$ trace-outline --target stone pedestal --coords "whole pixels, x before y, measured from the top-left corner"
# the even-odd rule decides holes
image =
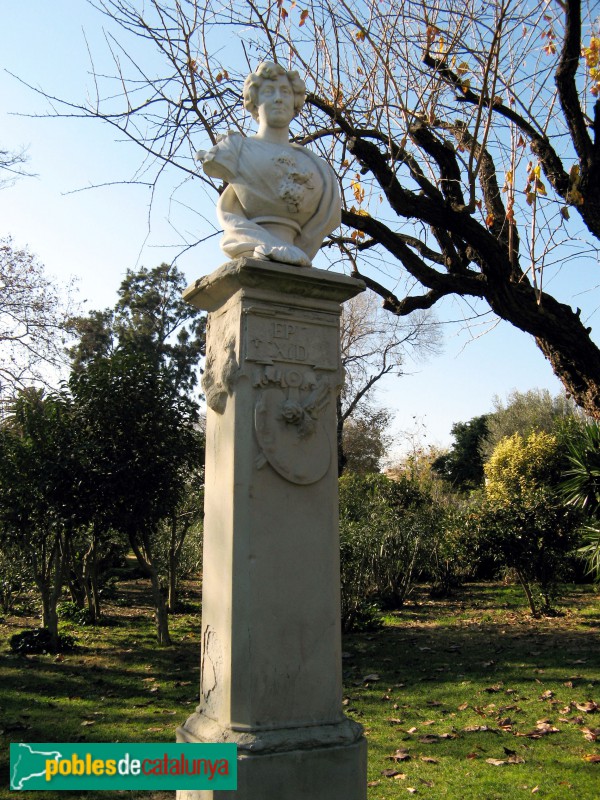
[[[242,257],[191,285],[183,296],[195,306],[209,311],[206,366],[203,384],[209,408],[207,413],[200,706],[177,732],[179,742],[235,742],[238,746],[238,791],[179,791],[178,800],[362,800],[366,797],[366,743],[360,726],[342,715],[336,432],[336,395],[343,380],[339,352],[339,304],[365,289],[362,282],[337,274]]]

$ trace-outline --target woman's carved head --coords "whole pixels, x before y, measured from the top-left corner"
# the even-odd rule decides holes
[[[298,114],[304,104],[306,92],[304,81],[300,77],[297,71],[293,70],[287,71],[281,65],[267,61],[260,64],[256,71],[246,78],[243,89],[243,100],[245,109],[258,121],[258,97],[260,88],[266,80],[277,81],[280,76],[286,76],[290,84],[294,97],[294,117]]]

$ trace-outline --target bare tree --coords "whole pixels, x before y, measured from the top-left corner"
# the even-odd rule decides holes
[[[12,185],[18,177],[26,176],[31,174],[25,170],[24,165],[27,161],[27,156],[24,149],[17,151],[11,151],[0,148],[0,189]]]
[[[600,418],[600,352],[579,312],[546,289],[553,274],[585,257],[597,258],[600,229],[600,120],[597,5],[590,0],[406,0],[400,4],[385,0],[309,0],[300,6],[285,0],[225,0],[219,4],[198,0],[97,0],[94,4],[107,18],[106,40],[113,68],[94,66],[96,97],[92,104],[62,104],[55,113],[96,117],[116,127],[145,150],[144,177],[154,184],[172,166],[210,186],[210,180],[194,171],[193,151],[229,128],[246,126],[239,99],[241,78],[264,57],[294,64],[305,76],[310,95],[295,140],[320,150],[335,166],[344,192],[343,233],[325,244],[354,249],[353,274],[362,276],[392,314],[402,316],[428,308],[451,294],[483,305],[533,337],[566,389],[589,414]]]
[[[353,426],[353,450],[357,449],[359,440],[365,442],[373,440],[379,453],[373,455],[377,463],[384,454],[386,443],[383,433],[390,421],[391,414],[373,405],[373,396],[377,383],[386,375],[402,375],[406,370],[406,361],[416,362],[440,349],[439,325],[430,311],[417,311],[406,319],[392,316],[383,311],[377,301],[376,295],[368,291],[343,304],[341,321],[341,358],[345,376],[344,384],[338,399],[337,429],[338,449],[338,466],[340,473],[344,469],[348,445],[349,429]],[[369,426],[369,419],[373,420],[373,426]]]
[[[16,390],[32,384],[49,385],[56,382],[57,370],[66,364],[65,341],[67,337],[68,321],[72,313],[69,291],[62,295],[46,276],[42,265],[28,250],[15,248],[10,238],[0,239],[0,402],[4,403],[15,394]]]

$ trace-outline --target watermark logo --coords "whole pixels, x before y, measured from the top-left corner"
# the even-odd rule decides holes
[[[16,791],[45,790],[67,790],[76,791],[99,790],[181,790],[190,789],[235,790],[237,786],[237,747],[233,744],[132,744],[110,743],[18,743],[10,745],[10,789]]]

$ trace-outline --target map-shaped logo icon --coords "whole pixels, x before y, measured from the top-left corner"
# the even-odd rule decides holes
[[[14,749],[15,745],[11,745],[11,763],[14,762],[12,766],[10,786],[11,790],[26,790],[30,788],[26,783],[34,778],[45,778],[46,772],[46,761],[51,760],[58,761],[63,755],[57,751],[42,751],[34,749],[30,744],[20,743],[15,746],[18,748],[16,760],[14,754]]]

